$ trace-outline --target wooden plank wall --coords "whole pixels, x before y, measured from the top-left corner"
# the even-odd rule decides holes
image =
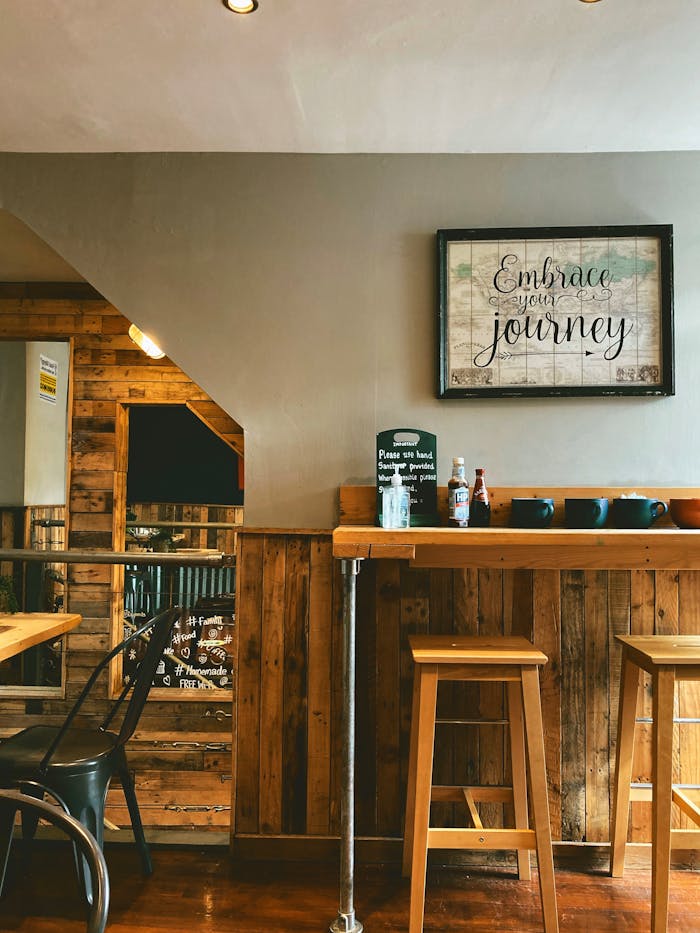
[[[331,744],[339,739],[341,641],[339,586],[329,533],[244,533],[239,534],[237,577],[237,612],[239,647],[239,671],[234,735],[239,736],[236,752],[235,809],[237,834],[274,836],[337,833],[339,828],[338,795],[338,749]]]
[[[148,526],[149,521],[220,522],[243,524],[243,508],[239,506],[228,506],[200,504],[144,503],[129,503],[129,507],[144,526]],[[185,537],[180,546],[187,548],[214,549],[229,554],[236,554],[236,531],[232,529],[214,527],[210,528],[173,528],[174,533],[183,533]]]
[[[212,401],[205,392],[167,358],[153,362],[137,349],[127,335],[129,323],[114,307],[84,286],[72,286],[71,298],[52,298],[49,289],[7,286],[0,288],[0,339],[71,340],[73,376],[69,401],[71,431],[67,542],[69,548],[123,549],[125,502],[115,500],[115,489],[124,489],[126,460],[123,439],[118,441],[117,426],[128,404]],[[215,831],[229,837],[231,767],[230,702],[224,704],[214,697],[200,702],[152,701],[148,703],[130,754],[146,829],[157,839],[160,832],[199,831]],[[84,616],[82,625],[68,637],[67,700],[5,700],[0,705],[4,733],[38,722],[60,722],[99,659],[109,647],[113,589],[110,566],[69,564],[67,608]],[[108,818],[118,825],[129,825],[119,787],[110,791]],[[95,720],[101,719],[108,707],[106,678],[85,710]]]
[[[409,633],[523,634],[541,647],[550,659],[541,676],[551,818],[553,839],[580,842],[608,841],[620,664],[614,633],[700,633],[700,573],[688,571],[531,571],[411,569],[405,560],[363,561],[358,579],[356,832],[361,837],[398,839],[402,833],[409,733],[412,665],[406,642]],[[260,842],[282,836],[321,836],[338,832],[338,765],[340,746],[341,581],[328,534],[260,532],[240,534],[238,612],[240,641],[234,836],[245,844],[252,835]],[[509,762],[504,728],[440,725],[434,772],[439,783],[502,783],[508,776]],[[445,717],[501,716],[504,700],[501,686],[442,684],[439,695],[439,713]],[[685,782],[700,783],[697,725],[681,724],[678,728],[676,773]],[[641,726],[635,761],[634,780],[650,780],[650,727]],[[650,804],[634,803],[630,839],[650,840]],[[700,715],[696,686],[684,685],[678,704],[683,716]],[[434,822],[445,825],[462,814],[443,804],[434,806]],[[484,805],[484,817],[499,826],[505,818],[499,805]],[[650,710],[648,688],[639,714]]]
[[[22,507],[0,507],[0,546],[4,549],[23,547],[24,524]],[[0,564],[0,576],[13,575],[13,562],[3,560]]]

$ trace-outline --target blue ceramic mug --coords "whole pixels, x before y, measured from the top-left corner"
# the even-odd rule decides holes
[[[584,529],[589,528],[600,528],[604,526],[607,518],[609,505],[608,498],[565,498],[565,523],[568,528]]]
[[[549,498],[532,497],[534,498],[511,498],[511,523],[512,527],[533,528],[547,528],[551,523],[554,512],[554,500]]]
[[[632,497],[630,498],[614,498],[611,512],[613,524],[618,528],[646,529],[669,509],[665,501],[642,497]]]

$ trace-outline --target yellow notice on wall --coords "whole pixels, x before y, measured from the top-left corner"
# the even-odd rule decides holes
[[[40,354],[39,381],[39,398],[56,405],[57,389],[58,362]]]

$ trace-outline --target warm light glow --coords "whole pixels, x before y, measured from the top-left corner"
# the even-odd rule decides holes
[[[256,10],[258,6],[257,0],[222,0],[225,7],[231,11],[236,13],[245,14],[250,13]]]
[[[128,335],[132,340],[145,354],[154,359],[160,359],[165,356],[165,352],[149,337],[142,332],[136,325],[132,324],[128,331]]]
[[[581,2],[588,3],[592,3],[599,2],[599,0],[581,0]]]

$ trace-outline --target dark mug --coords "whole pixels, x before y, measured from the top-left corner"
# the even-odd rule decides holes
[[[547,528],[551,523],[554,512],[554,501],[550,498],[512,498],[511,503],[511,523],[513,527],[536,528]]]
[[[628,528],[641,529],[648,528],[654,521],[667,512],[668,507],[665,501],[641,497],[634,497],[630,498],[614,498],[611,511],[613,524],[618,528]]]
[[[565,498],[565,523],[567,527],[583,529],[590,528],[599,528],[603,527],[607,518],[609,502],[607,498]]]

